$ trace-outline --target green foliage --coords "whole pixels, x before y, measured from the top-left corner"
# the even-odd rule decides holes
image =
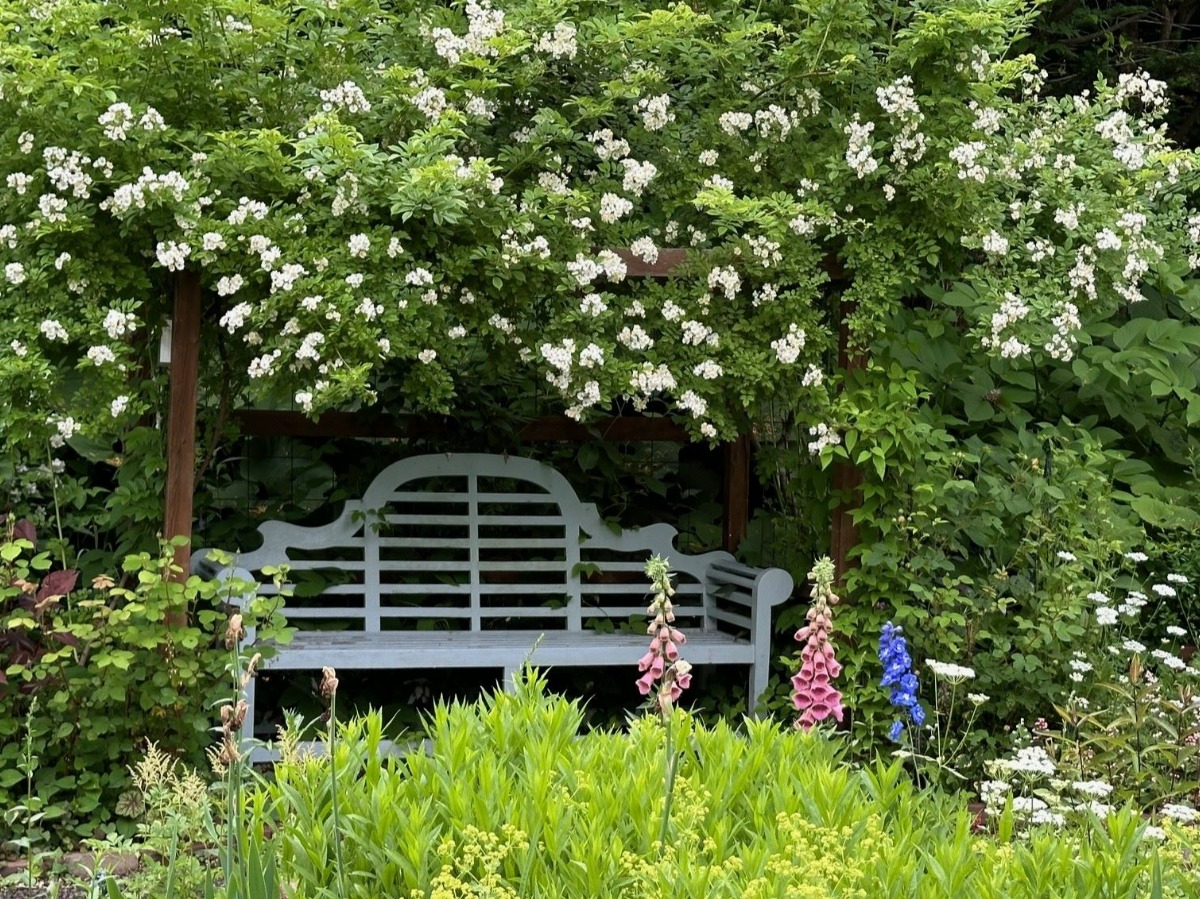
[[[1068,831],[1038,833],[1027,842],[971,833],[971,816],[937,793],[917,793],[896,764],[853,770],[827,738],[750,720],[742,733],[723,723],[706,729],[679,712],[673,720],[681,753],[666,845],[657,840],[664,799],[662,761],[665,729],[655,718],[632,721],[628,734],[596,732],[578,736],[583,714],[576,703],[544,695],[544,684],[529,676],[515,690],[469,705],[439,706],[429,724],[430,748],[391,758],[379,752],[383,724],[375,715],[346,722],[335,750],[338,781],[331,783],[329,756],[306,754],[288,737],[273,781],[260,784],[250,829],[271,828],[279,842],[280,870],[296,896],[470,896],[523,897],[668,895],[762,897],[890,896],[1005,897],[1143,895],[1160,882],[1163,895],[1185,897],[1197,889],[1193,863],[1180,860],[1187,848],[1175,834],[1163,849],[1141,838],[1141,820],[1128,810]],[[347,879],[345,893],[336,888],[333,841],[341,844]],[[331,798],[335,790],[340,804],[340,831],[333,831]]]
[[[205,290],[202,340],[207,404],[214,420],[235,401],[293,402],[305,411],[378,402],[449,411],[461,385],[526,372],[548,379],[571,413],[660,399],[683,414],[695,436],[733,435],[769,400],[813,423],[829,408],[823,382],[846,300],[856,337],[870,338],[920,285],[953,277],[974,289],[961,315],[978,338],[1008,292],[1029,299],[1032,312],[1003,335],[1040,348],[1071,299],[1087,320],[1105,315],[1188,258],[1186,186],[1192,160],[1153,130],[1163,104],[1155,91],[1099,84],[1086,99],[1043,102],[1036,60],[1011,52],[1033,17],[1027,3],[849,4],[611,4],[525,0],[503,8],[385,3],[130,1],[117,8],[101,3],[4,4],[9,39],[0,55],[0,104],[7,116],[0,155],[8,219],[0,337],[6,449],[44,464],[46,442],[107,448],[163,399],[152,354],[175,272],[194,271]],[[623,284],[626,265],[600,248],[638,247],[643,256],[686,243],[687,259],[670,280]],[[1122,233],[1138,264],[1093,239],[1132,213],[1141,224]],[[1086,286],[1071,273],[1081,253],[1094,268]],[[845,288],[829,289],[829,267],[853,274]],[[1029,241],[1055,249],[1030,262]]]
[[[223,658],[218,632],[228,615],[224,603],[234,585],[220,585],[193,577],[179,582],[173,561],[174,545],[164,545],[157,556],[143,554],[126,557],[119,581],[103,575],[90,584],[78,584],[78,571],[60,568],[51,553],[37,550],[27,522],[9,530],[0,545],[0,646],[4,667],[0,669],[0,806],[14,806],[30,793],[37,799],[39,817],[28,835],[68,840],[97,835],[98,827],[115,825],[115,814],[136,815],[128,769],[150,741],[197,761],[210,741],[211,711]],[[29,755],[34,761],[28,792],[22,760]]]
[[[1152,0],[1101,0],[1091,3],[1079,3],[1072,0],[1048,0],[1024,45],[1036,54],[1049,71],[1056,94],[1077,91],[1086,86],[1097,71],[1114,78],[1117,73],[1145,69],[1156,78],[1167,82],[1178,100],[1169,121],[1172,133],[1183,146],[1200,147],[1200,119],[1195,112],[1200,94],[1200,6],[1187,0],[1165,6]]]

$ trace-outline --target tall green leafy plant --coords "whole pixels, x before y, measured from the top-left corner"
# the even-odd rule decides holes
[[[209,742],[212,703],[218,697],[223,657],[218,626],[226,617],[227,586],[193,577],[181,581],[173,564],[174,544],[164,544],[157,555],[144,554],[126,557],[120,581],[103,574],[87,585],[47,551],[39,551],[29,522],[8,522],[0,545],[0,806],[9,807],[27,792],[21,764],[30,738],[39,764],[31,771],[32,789],[42,806],[37,828],[64,839],[92,836],[99,825],[113,826],[115,814],[139,815],[141,797],[130,789],[128,768],[151,741],[198,762]],[[273,623],[264,612],[261,623],[271,632]]]

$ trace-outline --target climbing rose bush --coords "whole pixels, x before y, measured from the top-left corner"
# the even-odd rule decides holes
[[[715,439],[744,429],[766,399],[810,431],[814,454],[838,444],[827,397],[842,309],[859,340],[922,288],[957,280],[962,290],[925,289],[929,302],[959,306],[961,327],[997,356],[1071,362],[1084,323],[1140,301],[1146,282],[1171,286],[1200,260],[1200,219],[1185,203],[1195,157],[1172,147],[1159,124],[1167,102],[1163,84],[1136,74],[1069,99],[1046,99],[1037,60],[1011,53],[1031,14],[1025,2],[875,5],[815,0],[802,3],[456,2],[440,5],[352,0],[131,0],[124,2],[0,2],[0,269],[0,439],[7,458],[48,467],[65,441],[112,441],[162,404],[154,357],[176,275],[194,272],[204,289],[204,382],[227,402],[289,403],[314,414],[333,406],[390,400],[445,411],[463,381],[532,371],[549,383],[575,418],[622,403],[675,410],[697,437]],[[661,261],[669,249],[684,251],[670,279],[629,281],[630,266]]]

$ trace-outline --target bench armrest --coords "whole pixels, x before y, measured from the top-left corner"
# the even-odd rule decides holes
[[[726,624],[746,632],[753,649],[754,661],[751,668],[748,697],[748,711],[754,713],[768,685],[771,651],[772,625],[771,618],[772,608],[790,597],[794,587],[794,580],[788,572],[777,568],[761,569],[739,564],[730,557],[711,561],[706,573],[704,592],[707,618],[719,624]],[[732,605],[745,607],[745,611],[729,607]]]
[[[794,588],[794,580],[787,571],[777,568],[754,568],[729,559],[722,559],[711,562],[705,577],[713,589],[706,589],[705,596],[716,595],[752,609],[760,608],[769,617],[771,607],[781,603],[790,597]]]

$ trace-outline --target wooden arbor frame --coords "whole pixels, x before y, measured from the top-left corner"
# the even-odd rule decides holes
[[[180,579],[186,578],[190,563],[193,511],[196,418],[201,318],[201,289],[197,273],[186,271],[176,275],[171,336],[171,360],[168,420],[164,534],[167,538],[184,537],[187,542],[176,548],[174,559]],[[366,424],[352,413],[325,413],[317,423],[295,412],[242,410],[233,414],[245,433],[258,436],[391,437],[425,436],[436,432],[437,426],[427,422],[399,421]],[[589,428],[561,415],[537,418],[520,429],[520,436],[527,441],[584,442],[593,439],[596,429],[606,438],[631,441],[687,441],[686,430],[671,420],[624,417],[607,418]],[[723,549],[733,553],[747,533],[750,509],[750,442],[747,434],[724,444]],[[832,552],[839,574],[845,571],[848,552],[857,541],[857,530],[850,519],[850,507],[844,504],[835,511],[831,524]],[[656,263],[650,265],[626,250],[617,251],[627,265],[629,277],[665,277],[686,257],[684,249],[662,249]],[[854,490],[857,486],[856,472],[849,466],[839,465],[834,473],[835,487]],[[845,366],[856,361],[847,355],[845,328],[839,337],[840,363]]]

